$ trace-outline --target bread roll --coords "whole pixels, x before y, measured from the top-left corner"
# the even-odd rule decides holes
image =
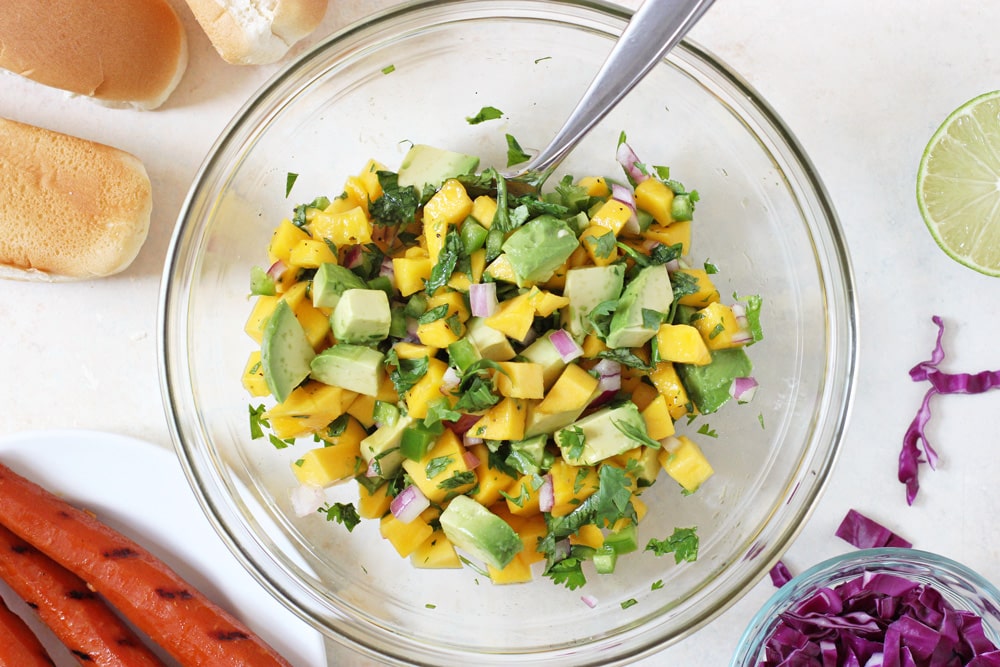
[[[143,164],[129,153],[101,144],[6,119],[0,118],[0,277],[42,280],[84,279],[110,275],[123,270],[133,261],[147,236],[152,206],[151,185]]]
[[[267,64],[280,60],[294,44],[313,31],[319,25],[326,11],[328,0],[187,0],[193,14],[222,58],[231,64]]]
[[[39,1],[3,0],[0,4],[0,67],[47,85],[94,98],[109,104],[149,109],[159,106],[175,88],[187,66],[187,41],[183,26],[177,14],[166,0],[53,0]]]

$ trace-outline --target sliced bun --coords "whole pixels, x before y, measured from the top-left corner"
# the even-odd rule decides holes
[[[188,55],[186,34],[179,18],[167,0],[47,0],[43,2],[10,1],[0,2],[0,67],[47,85],[116,105],[150,109],[161,105],[178,84],[186,68]]]
[[[6,119],[0,118],[0,277],[30,280],[61,280],[94,278],[118,273],[132,263],[147,236],[152,206],[151,185],[143,164],[133,155],[112,147]]]
[[[322,22],[329,0],[186,0],[195,17],[222,58],[231,64],[268,64],[280,60],[294,44],[312,32]]]

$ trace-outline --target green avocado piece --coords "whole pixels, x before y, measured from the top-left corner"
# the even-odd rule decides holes
[[[401,468],[404,457],[400,446],[403,434],[415,421],[412,417],[400,415],[393,424],[384,424],[361,441],[360,446],[362,456],[370,465],[373,460],[377,461],[375,466],[379,477],[386,479],[394,477]]]
[[[502,247],[518,280],[518,284],[525,284],[531,282],[543,282],[551,278],[556,269],[562,266],[579,245],[576,233],[566,222],[551,215],[540,215],[519,227],[507,238]]]
[[[440,525],[446,536],[452,544],[497,569],[505,568],[523,548],[523,542],[516,532],[504,520],[470,497],[463,495],[459,495],[452,499],[439,517]]]
[[[333,263],[323,263],[317,270],[313,278],[311,290],[314,307],[335,308],[340,299],[342,294],[349,289],[362,289],[368,287],[362,279],[347,268]]]
[[[388,297],[384,291],[375,289],[349,289],[342,294],[330,318],[333,333],[338,342],[357,344],[364,344],[384,340],[389,334],[392,318]]]
[[[749,357],[741,347],[711,351],[712,360],[708,365],[675,364],[675,369],[691,400],[700,413],[708,414],[716,411],[731,398],[729,392],[734,378],[750,376],[752,369],[752,363]]]
[[[613,264],[609,266],[576,268],[567,271],[563,295],[570,301],[564,312],[564,324],[571,335],[579,341],[591,330],[587,315],[601,302],[618,299],[623,287],[625,268],[623,264]]]
[[[339,343],[328,348],[313,358],[310,364],[310,376],[314,379],[327,384],[370,396],[376,396],[384,379],[385,373],[383,363],[385,355],[367,346]]]
[[[638,442],[630,438],[623,432],[623,428],[636,430],[642,433],[646,432],[645,422],[634,402],[628,402],[616,407],[605,407],[556,432],[554,436],[566,462],[576,466],[595,465],[604,460],[639,446]],[[580,442],[582,435],[582,447]]]
[[[304,330],[287,301],[281,299],[263,329],[261,348],[261,368],[268,388],[278,402],[283,402],[295,387],[308,377],[310,370],[310,363],[315,356],[315,352],[306,335]]]
[[[528,346],[522,350],[521,355],[530,362],[539,364],[542,368],[543,384],[546,391],[552,386],[566,367],[566,363],[550,339],[551,331],[539,337]]]
[[[397,175],[397,182],[400,187],[413,186],[421,193],[427,185],[438,187],[447,179],[475,172],[479,164],[478,157],[420,144],[412,146],[403,159]]]
[[[654,311],[665,317],[670,310],[673,298],[669,274],[666,266],[661,264],[643,268],[625,288],[611,321],[606,343],[610,348],[630,348],[642,346],[657,334],[660,320],[648,327],[643,311]]]

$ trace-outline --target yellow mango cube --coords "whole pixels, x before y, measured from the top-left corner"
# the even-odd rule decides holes
[[[268,257],[271,262],[280,261],[290,265],[290,259],[291,251],[299,241],[309,238],[309,234],[302,229],[296,226],[289,220],[285,219],[278,226],[273,233],[268,246]]]
[[[485,268],[485,274],[489,276],[494,280],[514,284],[518,284],[518,278],[509,260],[505,254],[500,254]]]
[[[636,185],[634,192],[636,207],[650,214],[656,222],[662,225],[669,225],[674,221],[671,212],[674,196],[674,192],[664,183],[654,178],[649,178]]]
[[[582,502],[595,493],[599,486],[599,477],[595,468],[588,466],[581,467],[572,465],[558,458],[551,467],[549,473],[551,477],[554,502],[551,514],[557,517],[566,516],[579,506]]]
[[[725,349],[744,346],[746,339],[731,308],[718,302],[714,302],[696,312],[690,322],[701,334],[707,346],[711,350]]]
[[[438,348],[436,348],[421,344],[411,343],[404,341],[399,341],[393,347],[398,359],[420,359],[426,357],[430,358],[435,356]]]
[[[590,359],[595,359],[602,352],[608,350],[607,345],[593,333],[586,335],[581,346],[583,350],[583,357]]]
[[[700,333],[694,326],[682,324],[661,324],[656,336],[658,352],[661,360],[679,363],[684,363],[696,365],[706,365],[711,362],[711,354]]]
[[[445,318],[457,315],[459,320],[463,322],[467,321],[470,316],[469,308],[466,303],[464,295],[460,292],[453,291],[449,292],[439,292],[427,299],[427,310],[432,310],[443,305],[447,306]]]
[[[534,287],[528,293],[529,298],[532,302],[535,310],[535,314],[542,317],[548,317],[557,310],[569,305],[569,299],[563,296],[557,295],[545,290]]]
[[[578,185],[584,188],[589,196],[594,197],[606,197],[610,196],[610,191],[605,178],[588,176],[580,179]]]
[[[294,266],[311,269],[317,268],[324,263],[337,263],[337,256],[325,241],[310,238],[306,238],[299,241],[291,250],[289,254],[289,263]]]
[[[548,534],[548,528],[544,516],[540,513],[529,516],[511,516],[511,520],[507,522],[512,526],[521,538],[523,547],[522,551],[517,554],[528,565],[545,559],[544,554],[538,550],[539,542]]]
[[[673,420],[670,415],[669,408],[667,404],[666,397],[661,394],[657,394],[655,398],[640,412],[645,422],[648,436],[654,440],[660,440],[675,434],[675,428]]]
[[[364,244],[371,242],[371,224],[364,208],[359,205],[345,211],[332,213],[327,210],[316,214],[310,225],[310,230],[314,238],[321,240],[327,240],[338,246]]]
[[[397,288],[402,296],[408,296],[422,290],[426,281],[430,279],[433,263],[428,257],[402,257],[392,259],[393,269]]]
[[[580,236],[581,245],[589,258],[591,263],[596,266],[605,266],[615,262],[618,258],[619,253],[616,243],[615,232],[607,227],[595,224],[591,224]]]
[[[689,493],[696,491],[714,472],[706,457],[696,443],[685,436],[669,437],[663,444],[658,459],[665,472],[682,486]]]
[[[497,201],[492,197],[485,195],[480,195],[473,202],[473,206],[470,214],[479,224],[488,229],[490,228],[498,207]]]
[[[514,398],[504,398],[487,410],[483,417],[472,426],[469,432],[472,436],[488,440],[520,440],[524,438],[524,432],[527,413],[527,404],[525,400]]]
[[[322,487],[327,487],[351,478],[365,471],[367,464],[361,457],[360,447],[356,444],[352,446],[348,441],[342,444],[310,449],[299,459],[292,463],[292,469],[299,482],[303,484]]]
[[[526,583],[532,580],[532,574],[530,566],[517,554],[501,571],[489,564],[486,565],[492,583],[499,585],[506,584]]]
[[[504,471],[489,465],[489,448],[484,444],[480,443],[472,446],[470,450],[478,460],[479,464],[475,469],[477,480],[477,486],[468,495],[485,507],[489,507],[502,499],[502,493],[510,487],[514,479]]]
[[[424,237],[427,244],[428,254],[432,262],[436,264],[450,226],[458,224],[466,218],[472,211],[473,203],[462,184],[457,179],[448,179],[424,206],[423,211]]]
[[[630,394],[632,402],[638,407],[640,411],[645,410],[650,404],[659,394],[655,387],[643,381],[641,377],[627,378],[623,376],[622,383],[622,388]]]
[[[505,499],[508,511],[513,515],[520,517],[526,517],[540,514],[540,493],[541,481],[537,475],[523,475],[508,488]]]
[[[525,339],[532,325],[535,314],[535,308],[528,293],[525,293],[506,300],[500,303],[496,312],[485,319],[485,324],[494,329],[503,333],[509,338],[520,341]]]
[[[465,449],[455,433],[449,429],[445,429],[421,460],[404,459],[402,465],[412,481],[433,504],[441,504],[446,498],[465,493],[476,485],[476,475],[469,468],[464,455]]]
[[[244,387],[251,396],[259,397],[268,396],[270,392],[265,380],[260,360],[260,350],[253,350],[249,356],[241,380]]]
[[[720,301],[720,296],[719,292],[709,277],[709,274],[703,269],[678,269],[676,273],[686,274],[697,283],[697,290],[692,293],[686,294],[678,298],[678,304],[698,307],[704,307],[710,303]]]
[[[283,402],[276,404],[264,414],[271,422],[272,430],[282,439],[296,437],[323,428],[345,412],[345,399],[349,402],[357,395],[353,392],[347,392],[341,388],[310,380],[293,390]]]
[[[410,559],[412,566],[420,568],[443,569],[455,569],[463,567],[461,561],[453,545],[447,538],[442,530],[434,530],[429,538],[410,554]]]
[[[594,524],[584,524],[574,533],[570,535],[570,543],[587,546],[595,549],[599,548],[603,545],[604,537],[603,531]]]
[[[360,448],[361,441],[365,439],[368,434],[365,428],[361,422],[352,416],[348,419],[343,429],[335,435],[326,430],[318,433],[319,437],[330,446],[341,446],[349,448],[357,447]]]
[[[385,515],[389,511],[392,498],[388,495],[389,483],[383,483],[375,489],[371,491],[366,487],[359,484],[359,498],[357,508],[359,516],[364,519],[379,519]]]
[[[408,523],[401,522],[390,513],[384,515],[380,521],[380,532],[383,537],[390,542],[400,556],[406,558],[419,548],[434,532],[433,528],[418,517]]]
[[[648,376],[659,393],[665,397],[670,416],[676,421],[693,410],[689,396],[672,363],[662,360]]]
[[[689,255],[691,247],[691,221],[678,221],[665,226],[654,223],[649,226],[646,231],[641,234],[644,238],[656,241],[667,246],[673,246],[681,243],[681,255]]]
[[[383,192],[381,185],[378,178],[377,172],[386,170],[385,166],[379,162],[370,158],[366,164],[357,176],[358,181],[365,192],[369,201],[373,201],[382,196]]]
[[[625,204],[613,199],[608,199],[592,216],[590,221],[591,225],[595,225],[609,230],[617,236],[625,225],[631,218],[633,214],[632,210]]]
[[[247,335],[259,344],[261,343],[264,329],[268,320],[273,313],[279,301],[280,297],[267,295],[262,295],[257,297],[250,314],[245,325],[244,330]]]
[[[443,396],[440,390],[443,378],[448,366],[445,362],[435,358],[429,358],[428,368],[425,374],[405,393],[404,398],[409,416],[418,419],[426,418],[428,403]]]
[[[544,398],[534,409],[538,412],[552,414],[582,410],[589,402],[597,388],[600,381],[576,364],[568,364]]]
[[[455,342],[465,334],[465,326],[459,321],[458,331],[453,330],[447,319],[442,318],[430,322],[418,324],[416,335],[422,344],[431,347],[442,349]]]
[[[515,398],[532,399],[542,399],[545,395],[544,387],[543,368],[541,364],[529,362],[499,362],[500,369],[496,373],[495,378],[497,389],[501,395]]]
[[[328,343],[328,335],[331,330],[329,317],[319,309],[315,308],[309,300],[303,298],[293,310],[304,330],[308,340],[316,351],[326,347]]]

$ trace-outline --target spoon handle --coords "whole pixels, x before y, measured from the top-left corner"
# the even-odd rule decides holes
[[[550,143],[533,158],[525,169],[543,173],[553,169],[598,122],[680,41],[715,0],[645,0],[630,20],[600,69],[565,123]]]

